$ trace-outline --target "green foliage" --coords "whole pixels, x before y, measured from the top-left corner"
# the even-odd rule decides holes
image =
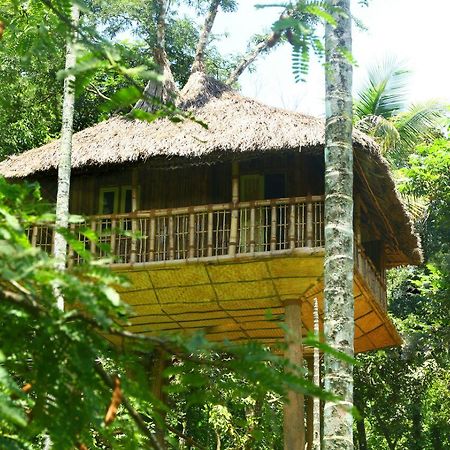
[[[447,139],[438,139],[431,144],[418,146],[402,171],[403,185],[399,187],[408,195],[425,197],[428,204],[426,218],[421,224],[422,241],[427,262],[423,267],[395,269],[389,275],[389,309],[405,341],[401,348],[383,351],[357,357],[363,364],[355,369],[355,393],[359,399],[366,419],[369,448],[418,450],[444,449],[450,446],[450,402],[448,392],[448,375],[450,368],[450,238],[449,232],[450,218],[450,145]]]
[[[394,59],[387,58],[380,63],[376,64],[369,69],[366,83],[358,94],[354,104],[354,123],[355,127],[372,136],[377,140],[386,156],[394,165],[402,167],[410,154],[420,143],[428,143],[441,136],[447,110],[440,102],[430,101],[415,105],[407,105],[406,101],[409,76],[410,72]]]
[[[43,440],[50,439],[56,449],[70,449],[82,443],[90,448],[155,448],[154,431],[157,426],[162,428],[171,447],[178,448],[181,440],[199,441],[205,448],[220,439],[224,449],[248,445],[252,448],[274,448],[274,433],[280,430],[280,408],[288,389],[331,398],[304,378],[303,372],[281,357],[255,343],[243,345],[228,343],[211,344],[200,334],[189,336],[147,336],[130,333],[123,328],[131,311],[129,307],[122,303],[115,288],[127,282],[97,261],[87,257],[85,263],[62,272],[57,271],[52,257],[29,244],[26,229],[33,224],[45,222],[54,219],[40,199],[39,189],[34,185],[9,184],[0,178],[0,434],[3,448],[42,448]],[[165,359],[169,364],[165,371],[167,407],[151,394],[149,375],[157,357]],[[105,425],[105,412],[111,405],[116,376],[120,379],[121,401],[115,420]],[[65,312],[56,307],[56,295],[62,295],[65,302]],[[319,345],[311,337],[309,345]]]

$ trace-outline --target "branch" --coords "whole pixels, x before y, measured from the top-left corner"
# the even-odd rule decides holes
[[[207,14],[205,20],[203,28],[197,44],[195,57],[191,69],[191,73],[200,72],[204,72],[205,68],[204,61],[204,53],[211,30],[217,13],[220,5],[220,0],[212,0]]]
[[[122,403],[125,408],[128,412],[138,427],[145,436],[149,439],[150,443],[150,447],[157,450],[164,450],[153,434],[148,428],[147,425],[139,413],[131,404],[128,398],[122,393]],[[95,370],[102,380],[109,388],[114,389],[115,387],[115,382],[113,378],[107,373],[100,362],[98,362],[94,365]]]
[[[238,65],[229,76],[227,80],[226,79],[226,84],[231,85],[235,83],[238,79],[241,74],[246,70],[249,65],[253,63],[260,54],[269,49],[275,46],[279,41],[281,37],[281,31],[274,31],[255,46],[255,48],[244,55],[241,61]],[[285,9],[280,16],[279,20],[283,19],[292,14],[292,10]],[[289,40],[289,30],[286,30],[285,32]]]
[[[229,76],[227,80],[226,79],[226,84],[231,85],[235,83],[241,74],[245,71],[248,66],[254,62],[259,55],[268,49],[273,47],[279,40],[282,35],[278,32],[273,32],[264,39],[264,40],[257,44],[253,50],[244,55],[241,61],[238,65]]]
[[[105,95],[99,90],[97,86],[96,86],[92,83],[91,83],[86,87],[86,91],[90,92],[94,94],[107,101],[110,101],[111,99]]]

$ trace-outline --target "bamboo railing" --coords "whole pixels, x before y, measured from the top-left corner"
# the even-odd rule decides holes
[[[83,222],[70,225],[72,236],[84,245],[84,249],[99,257],[112,256],[115,264],[130,264],[188,260],[203,260],[244,255],[269,254],[279,254],[302,248],[324,248],[324,196],[301,197],[207,205],[133,212],[125,214],[99,215],[86,218]],[[366,279],[374,294],[385,303],[385,289],[376,270],[361,248],[357,247],[355,254],[355,266]],[[51,254],[53,246],[53,227],[50,223],[34,226],[28,230],[29,238],[33,245]],[[70,247],[69,252],[69,264],[78,264],[83,262],[83,257]],[[88,238],[90,230],[95,232],[99,238],[97,242]]]
[[[354,252],[354,264],[355,268],[361,275],[370,290],[384,311],[387,311],[387,298],[386,283],[384,278],[380,272],[379,272],[365,252],[361,245],[355,243]]]

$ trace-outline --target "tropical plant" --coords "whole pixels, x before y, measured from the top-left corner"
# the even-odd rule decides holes
[[[428,101],[416,104],[407,105],[407,90],[410,72],[399,62],[392,58],[386,58],[385,60],[372,66],[368,72],[366,83],[358,93],[354,103],[354,127],[372,136],[378,141],[384,154],[394,166],[402,166],[407,159],[407,155],[420,143],[429,142],[442,135],[443,120],[446,114],[446,108],[438,101]]]

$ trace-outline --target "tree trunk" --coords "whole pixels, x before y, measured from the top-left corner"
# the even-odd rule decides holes
[[[320,423],[321,416],[320,411],[320,400],[318,397],[314,397],[313,402],[313,450],[320,450],[321,446]],[[320,387],[320,353],[318,348],[314,348],[313,353],[313,381],[316,386]],[[314,298],[313,309],[314,333],[317,339],[320,340],[319,319],[319,315],[318,302],[317,298]]]
[[[156,0],[157,9],[156,22],[157,22],[156,35],[157,44],[153,52],[154,59],[157,66],[157,70],[162,74],[162,83],[152,79],[148,82],[143,93],[143,98],[138,101],[134,108],[144,110],[142,111],[151,112],[160,109],[160,102],[164,103],[173,102],[178,91],[170,66],[165,47],[166,16],[167,0]]]
[[[352,138],[352,67],[347,55],[351,53],[351,29],[350,0],[327,0],[328,4],[333,8],[332,13],[336,22],[335,26],[326,23],[325,38],[326,68],[326,100],[325,157],[325,249],[324,288],[325,304],[324,331],[327,343],[336,350],[343,352],[352,357],[354,353],[353,241],[353,161]],[[353,449],[353,418],[350,410],[353,402],[353,370],[351,364],[326,353],[324,378],[325,388],[341,398],[340,403],[326,402],[324,414],[324,449],[329,450],[346,450]]]
[[[205,72],[204,59],[204,53],[213,24],[215,20],[216,15],[221,2],[221,0],[212,0],[209,8],[208,13],[205,19],[204,25],[196,47],[196,53],[193,64],[192,63],[191,73],[198,72],[196,71]]]
[[[56,228],[68,228],[70,189],[71,165],[72,141],[74,109],[75,95],[74,91],[75,75],[68,75],[64,81],[64,90],[62,120],[59,161],[58,170],[58,184],[56,204]],[[58,270],[65,270],[67,255],[67,244],[63,235],[57,232],[55,234],[53,252]],[[72,69],[76,62],[75,47],[76,33],[72,31],[71,36],[68,40],[66,50],[66,61],[65,66],[66,70]],[[74,3],[71,10],[71,20],[74,27],[78,26],[79,16],[79,10],[78,5]],[[61,295],[57,295],[58,299],[58,307],[64,310],[64,301]]]

